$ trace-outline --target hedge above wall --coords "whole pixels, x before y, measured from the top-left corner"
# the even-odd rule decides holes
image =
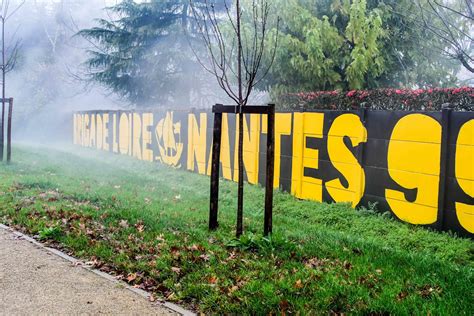
[[[282,95],[276,103],[280,110],[348,110],[358,109],[362,106],[372,109],[383,110],[422,111],[438,111],[442,109],[443,104],[449,103],[455,111],[474,111],[474,87],[463,87],[461,88],[445,88],[423,89],[412,90],[408,89],[388,89],[366,90],[354,90],[347,92],[335,90],[336,91],[327,91],[305,92]]]

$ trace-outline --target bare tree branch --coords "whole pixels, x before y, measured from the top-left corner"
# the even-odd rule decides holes
[[[472,9],[470,9],[470,15],[467,15],[460,11],[448,6],[438,2],[439,1],[434,0],[433,1],[436,5],[440,7],[448,10],[454,13],[463,17],[474,21],[474,17],[473,14]],[[471,3],[470,0],[466,0],[466,4],[467,8],[471,8]]]
[[[391,9],[392,12],[405,18],[410,19],[412,23],[429,32],[440,40],[438,47],[430,47],[440,51],[444,55],[459,62],[463,67],[472,73],[474,58],[473,54],[474,44],[473,39],[474,25],[472,22],[472,6],[468,0],[464,3],[467,13],[448,6],[438,0],[426,0],[427,7],[422,5],[420,0],[415,1],[417,12],[411,16]],[[459,0],[459,5],[463,5],[463,2]]]

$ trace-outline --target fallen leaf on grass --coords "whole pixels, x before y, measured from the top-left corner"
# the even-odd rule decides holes
[[[121,220],[119,223],[119,225],[123,228],[129,228],[129,224],[127,220]]]
[[[401,301],[407,297],[408,295],[408,293],[403,291],[401,292],[397,295],[397,301]]]
[[[140,232],[144,232],[145,228],[144,224],[140,222],[139,221],[136,225],[135,223],[135,227],[138,231],[138,232],[142,233]]]
[[[106,265],[103,265],[100,269],[100,271],[107,273],[109,273],[113,271],[113,270],[110,266]]]
[[[88,228],[86,228],[86,235],[91,236],[95,235],[94,234],[94,231]]]
[[[173,245],[170,249],[171,254],[174,259],[176,260],[180,258],[181,254],[178,247],[174,246]]]
[[[129,283],[130,283],[136,280],[137,279],[137,275],[136,273],[132,273],[131,275],[130,273],[126,279]]]
[[[279,307],[282,315],[286,315],[286,311],[288,310],[289,306],[289,304],[287,300],[282,300],[281,302],[280,300]]]
[[[296,289],[300,289],[303,288],[303,284],[301,280],[302,279],[298,279],[295,283],[294,286]]]
[[[371,289],[376,287],[380,280],[374,275],[373,274],[369,274],[366,276],[361,276],[358,281],[359,284],[362,285],[366,286],[367,288]]]
[[[436,285],[434,286],[428,284],[418,288],[419,289],[418,294],[424,298],[430,298],[432,295],[439,294],[437,295],[441,294],[442,290],[441,287]]]
[[[176,267],[172,267],[171,269],[174,273],[179,274],[180,274],[181,270],[180,268]]]
[[[218,278],[214,276],[210,276],[208,280],[210,284],[216,284],[218,279]]]
[[[229,257],[224,260],[227,262],[233,260],[236,258],[236,254],[234,251],[230,253]]]
[[[95,268],[102,266],[102,263],[94,257],[92,257],[90,261],[84,263],[85,265],[90,267]]]
[[[305,264],[306,267],[309,268],[315,268],[324,266],[328,261],[328,259],[310,258],[312,259],[307,260],[307,262]]]
[[[174,301],[176,298],[176,296],[174,292],[172,292],[165,298],[169,301]]]
[[[343,265],[346,270],[351,270],[353,266],[352,265],[350,262],[346,261],[344,261]]]
[[[199,258],[206,262],[210,260],[210,256],[206,254],[203,254],[199,256]]]
[[[103,213],[100,217],[100,219],[104,220],[108,217],[108,213]]]
[[[230,294],[231,294],[238,290],[240,288],[236,285],[233,286],[228,290]]]
[[[195,244],[192,245],[192,246],[188,248],[189,250],[194,251],[199,251],[199,247]]]

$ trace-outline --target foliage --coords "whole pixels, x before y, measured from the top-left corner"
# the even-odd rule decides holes
[[[326,0],[322,1],[302,0],[280,1],[274,3],[283,14],[280,43],[275,64],[264,86],[272,90],[274,95],[297,91],[369,89],[384,87],[414,87],[449,86],[456,81],[454,73],[457,68],[454,64],[444,58],[439,50],[434,50],[433,45],[439,46],[440,40],[431,33],[427,32],[414,21],[411,12],[416,12],[416,5],[410,0],[389,0],[385,1],[373,0]]]
[[[283,95],[276,101],[280,108],[286,110],[295,109],[293,110],[307,109],[350,110],[358,109],[363,106],[373,109],[384,110],[425,111],[437,111],[441,110],[444,104],[449,104],[454,109],[458,111],[474,111],[474,88],[466,87],[461,88],[452,88],[418,89],[416,90],[404,89],[353,90],[348,92],[338,91],[323,91],[296,93]]]
[[[450,49],[448,43],[428,27],[439,29],[444,26],[441,19],[431,19],[429,26],[425,23],[432,6],[432,0],[411,1],[407,0],[276,0],[271,3],[277,13],[269,16],[268,24],[277,25],[277,14],[282,16],[281,27],[266,30],[265,44],[248,40],[250,45],[241,45],[246,57],[251,56],[252,44],[266,48],[261,68],[266,69],[274,62],[268,76],[263,80],[254,80],[259,90],[270,90],[273,96],[302,91],[369,89],[384,88],[416,88],[449,87],[457,82],[456,74],[461,64],[445,54]],[[230,23],[226,23],[225,0],[208,1],[202,0],[193,1],[197,14],[193,14],[188,0],[151,1],[142,3],[126,0],[110,8],[114,18],[97,20],[98,26],[78,33],[94,44],[87,63],[90,82],[100,82],[114,92],[139,106],[178,105],[192,104],[196,106],[212,102],[209,97],[213,96],[212,80],[199,65],[199,61],[210,69],[209,59],[205,52],[207,44],[198,33],[202,33],[203,18],[216,11],[216,19],[222,31],[221,36],[224,41],[215,47],[227,47],[227,59],[236,54],[234,28]],[[252,18],[252,0],[242,0],[243,12],[242,35],[247,40],[252,38],[255,24]],[[465,44],[466,21],[450,14],[448,23],[463,32],[454,33],[454,42]],[[237,83],[224,80],[221,87],[233,87]],[[235,74],[236,63],[228,63]],[[453,9],[465,0],[456,0]],[[271,50],[277,44],[275,59]],[[206,5],[212,6],[211,12],[205,10]],[[278,29],[282,35],[275,39]]]
[[[70,151],[22,147],[14,150],[19,154],[14,164],[0,169],[0,222],[34,235],[48,227],[60,227],[63,233],[56,240],[62,248],[91,263],[96,268],[114,275],[133,286],[153,292],[156,299],[162,298],[182,304],[199,312],[223,314],[328,314],[426,314],[459,315],[472,312],[472,301],[465,298],[471,294],[474,280],[474,254],[472,241],[391,220],[369,211],[355,211],[345,204],[328,204],[297,200],[288,194],[275,192],[274,233],[271,239],[262,238],[264,189],[254,186],[248,187],[244,221],[249,232],[231,245],[235,216],[236,184],[225,181],[221,182],[220,225],[219,231],[208,233],[208,205],[208,177],[145,163],[126,157],[80,149]]]
[[[97,20],[98,26],[88,29],[81,30],[78,34],[92,42],[94,47],[89,50],[90,57],[86,63],[89,80],[103,84],[114,92],[139,106],[151,106],[175,104],[190,104],[192,95],[197,93],[202,99],[204,90],[207,86],[206,79],[189,46],[189,42],[193,42],[196,51],[200,51],[200,45],[195,38],[195,25],[188,0],[171,0],[167,1],[153,0],[149,2],[137,3],[132,0],[126,0],[107,9],[117,18]],[[198,0],[198,7],[204,6],[205,0]]]

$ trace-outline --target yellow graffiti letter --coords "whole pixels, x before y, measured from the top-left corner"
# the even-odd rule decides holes
[[[102,144],[102,149],[106,151],[109,151],[109,142],[108,144],[109,136],[109,126],[108,128],[109,122],[109,115],[108,113],[104,113],[103,116],[103,120],[102,125],[103,123]]]
[[[281,158],[281,150],[282,144],[281,139],[282,135],[291,135],[292,121],[292,113],[275,113],[275,136],[274,151],[275,155],[274,164],[274,188],[279,188],[280,184]],[[262,119],[262,133],[267,134],[268,122],[268,116],[263,114]]]
[[[103,145],[103,121],[102,116],[101,114],[97,114],[96,117],[96,146],[98,150],[102,149]]]
[[[127,114],[126,113],[122,113],[119,124],[119,144],[120,154],[126,155],[129,154],[129,149],[131,140],[131,136],[130,134],[131,132],[129,126],[129,119]]]
[[[258,184],[259,156],[260,132],[260,114],[250,114],[250,127],[248,126],[246,118],[244,117],[243,157],[244,165],[244,169],[247,175],[248,182],[251,184]],[[236,132],[234,156],[234,180],[238,182],[238,136],[239,116],[236,116]]]
[[[113,133],[113,140],[112,138],[113,146],[113,151],[114,153],[118,153],[118,148],[119,148],[118,144],[117,133],[117,123],[118,125],[117,118],[118,114],[116,113],[114,113],[113,116],[113,127],[112,125]]]
[[[198,125],[198,123],[195,114],[191,113],[188,116],[188,154],[187,169],[194,172],[196,161],[198,168],[198,174],[206,174],[206,168],[207,132],[207,113],[200,113],[200,121]]]
[[[140,141],[141,143],[142,124],[140,115],[137,113],[133,113],[133,133],[132,140],[133,152],[132,156],[140,160],[142,159],[141,145]]]
[[[459,185],[463,191],[472,197],[474,197],[474,120],[472,119],[461,127],[457,141],[456,147],[455,175]],[[456,211],[457,217],[460,223],[465,229],[471,233],[474,233],[474,205],[471,205],[458,202],[456,204]]]
[[[441,146],[441,126],[435,119],[423,114],[410,114],[399,120],[392,133],[388,149],[388,172],[393,180],[406,189],[416,189],[416,197],[414,201],[408,201],[404,192],[389,189],[385,190],[386,199],[393,212],[402,220],[414,224],[434,224],[437,220],[439,185]]]
[[[344,187],[339,179],[332,180],[326,183],[326,188],[333,199],[337,202],[352,202],[352,206],[356,207],[359,203],[364,193],[365,185],[365,173],[358,161],[344,143],[344,137],[349,137],[353,148],[367,141],[367,131],[357,115],[353,114],[343,114],[335,119],[330,129],[328,136],[328,151],[331,162],[334,166],[344,177],[348,183],[348,187]]]
[[[150,146],[152,142],[152,134],[151,129],[153,126],[153,114],[151,113],[143,113],[142,118],[143,121],[142,126],[142,152],[143,160],[152,162],[153,160],[153,152],[150,148]]]
[[[305,176],[305,168],[319,169],[319,149],[309,148],[307,143],[310,138],[323,138],[324,113],[294,113],[293,155],[292,176],[292,194],[299,198],[318,201],[322,201],[322,180],[313,177]]]

